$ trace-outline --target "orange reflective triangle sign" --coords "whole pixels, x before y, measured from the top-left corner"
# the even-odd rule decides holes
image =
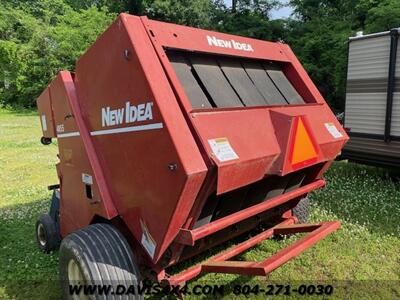
[[[292,165],[296,165],[307,161],[312,160],[317,158],[317,152],[315,147],[309,134],[303,121],[300,116],[295,123],[297,126],[295,130],[293,145],[292,152],[292,156],[291,161]]]

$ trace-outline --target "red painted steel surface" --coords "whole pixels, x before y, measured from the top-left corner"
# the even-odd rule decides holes
[[[262,179],[268,171],[272,164],[279,154],[280,150],[274,133],[272,124],[267,110],[259,109],[249,110],[244,111],[238,110],[231,110],[202,112],[192,113],[192,121],[201,139],[203,146],[212,160],[218,168],[217,189],[217,194],[221,194]],[[238,159],[222,162],[214,155],[212,150],[208,141],[213,139],[226,138],[237,155]]]
[[[110,219],[115,216],[116,212],[111,197],[107,198],[107,185],[101,181],[102,171],[96,161],[97,157],[94,152],[94,149],[80,138],[79,133],[84,137],[85,127],[81,127],[79,108],[76,110],[76,93],[71,74],[68,72],[61,72],[51,84],[49,88],[52,100],[55,122],[56,123],[60,161],[59,167],[61,187],[61,207],[60,211],[61,229],[62,237],[73,231],[86,226],[95,215]],[[82,181],[82,174],[93,174],[92,195],[92,199],[87,199],[85,192],[85,187]],[[101,198],[102,204],[98,205]],[[67,134],[75,134],[70,136]]]
[[[340,151],[348,137],[288,45],[262,41],[149,20],[145,18],[121,14],[77,62],[75,75],[63,70],[38,99],[39,113],[49,120],[48,132],[42,131],[45,137],[58,137],[60,161],[57,168],[61,186],[61,233],[63,237],[75,230],[82,228],[101,218],[109,220],[119,218],[141,246],[137,249],[145,264],[164,273],[160,258],[170,249],[170,262],[177,263],[186,244],[193,245],[194,241],[275,206],[297,198],[323,185],[322,174]],[[272,61],[280,65],[285,75],[304,99],[305,104],[281,106],[267,106],[232,108],[193,109],[183,88],[166,54],[166,48],[225,56]],[[207,227],[193,228],[207,199],[213,194],[220,195],[253,183],[269,175],[282,176],[317,164],[325,166],[308,177],[310,184],[210,223]],[[317,159],[293,166],[290,157],[294,141],[294,125],[301,117],[317,151]],[[211,146],[213,141],[223,141],[222,145],[229,146],[235,154],[229,160],[222,160]],[[337,137],[328,130],[327,123],[336,128]],[[185,273],[194,275],[199,269]],[[291,216],[290,210],[283,215]]]
[[[285,52],[282,44],[278,43],[268,42],[249,38],[222,33],[183,26],[151,20],[144,17],[147,26],[158,43],[164,47],[193,51],[206,52],[216,54],[229,55],[280,61],[289,62],[289,58]],[[230,48],[228,42],[232,41],[249,45],[253,51],[247,48],[246,50],[235,49],[231,42]],[[220,40],[227,46],[215,46],[215,44],[210,44],[207,37],[214,38]]]
[[[134,16],[122,15],[78,61],[76,71],[77,92],[82,104],[82,109],[86,112],[88,126],[92,132],[100,132],[104,130],[112,130],[135,126],[148,126],[143,128],[135,127],[140,131],[94,135],[91,139],[96,148],[101,150],[100,154],[103,166],[107,169],[107,181],[113,193],[113,199],[120,215],[138,240],[149,237],[154,245],[155,249],[150,249],[150,255],[154,261],[159,259],[184,222],[204,179],[206,170],[203,160],[178,105],[165,75],[139,18]],[[148,103],[152,104],[152,120],[148,120],[126,123],[124,119],[121,125],[102,126],[102,110],[108,107],[112,110],[126,108],[127,102],[132,106]],[[130,52],[128,59],[124,58],[125,50]],[[96,77],[96,85],[92,84],[92,79]]]

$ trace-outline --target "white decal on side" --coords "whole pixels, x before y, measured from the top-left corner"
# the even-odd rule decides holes
[[[82,182],[89,185],[93,185],[93,180],[92,176],[88,174],[82,173]]]
[[[153,118],[153,114],[152,110],[153,106],[153,102],[149,102],[136,105],[132,105],[130,102],[127,102],[124,108],[120,108],[112,110],[109,106],[101,109],[102,119],[102,127],[112,126],[121,124],[124,122],[127,124],[141,121],[152,120]]]
[[[238,42],[232,39],[233,40],[227,40],[219,39],[214,36],[208,36],[207,34],[207,40],[209,45],[223,48],[227,48],[244,51],[250,52],[254,52],[252,45],[245,43]]]
[[[71,137],[80,136],[80,133],[78,132],[67,132],[69,133],[65,133],[57,134],[57,138],[64,138]]]
[[[118,128],[103,130],[95,131],[91,132],[91,135],[94,136],[101,135],[114,134],[127,132],[142,131],[148,130],[159,129],[163,128],[163,124],[161,123],[152,123],[154,124],[150,124],[135,126]]]
[[[44,113],[41,117],[42,128],[44,132],[48,130],[47,129],[46,117]]]
[[[337,128],[334,124],[335,123],[326,123],[324,124],[329,133],[336,139],[343,137],[343,135]]]
[[[124,124],[129,124],[149,120],[153,120],[153,102],[149,102],[133,105],[128,101],[123,108],[113,109],[113,110],[109,107],[101,108],[102,127]],[[95,136],[104,135],[124,133],[160,129],[164,128],[162,122],[148,124],[125,127],[115,128],[99,130],[90,132],[90,136]],[[57,125],[57,138],[62,138],[80,136],[80,132],[70,132],[64,133],[64,125],[62,124]]]
[[[154,257],[156,247],[156,243],[155,241],[150,234],[148,229],[144,222],[141,220],[140,219],[140,223],[142,231],[141,243],[146,250],[152,259]]]
[[[158,129],[162,129],[164,124],[160,123],[152,123],[154,124],[149,124],[136,126],[117,128],[104,130],[94,131],[90,132],[90,135],[93,136],[105,135],[122,133],[133,132],[151,130]],[[65,133],[59,134],[58,133],[57,138],[64,138],[69,137],[80,136],[80,132],[67,132],[69,133]]]

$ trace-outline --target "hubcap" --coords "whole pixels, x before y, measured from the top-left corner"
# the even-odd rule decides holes
[[[44,247],[45,247],[46,243],[47,243],[46,238],[46,234],[45,232],[44,225],[40,223],[37,228],[37,234],[38,240],[41,246]]]
[[[83,275],[78,265],[74,259],[71,259],[68,264],[68,279],[70,284],[77,285],[81,284],[81,285],[85,284],[85,280]],[[83,294],[83,293],[78,294],[80,295],[72,295],[74,300],[85,300],[90,298],[88,296]]]
[[[78,265],[74,259],[71,259],[68,264],[68,277],[69,281],[75,284],[84,284],[84,277],[80,270],[79,266]]]

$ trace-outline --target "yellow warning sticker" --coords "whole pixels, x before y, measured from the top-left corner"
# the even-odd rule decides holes
[[[238,159],[239,157],[233,149],[229,142],[227,138],[223,137],[224,138],[209,139],[208,142],[215,157],[221,162],[229,161],[231,160]]]

